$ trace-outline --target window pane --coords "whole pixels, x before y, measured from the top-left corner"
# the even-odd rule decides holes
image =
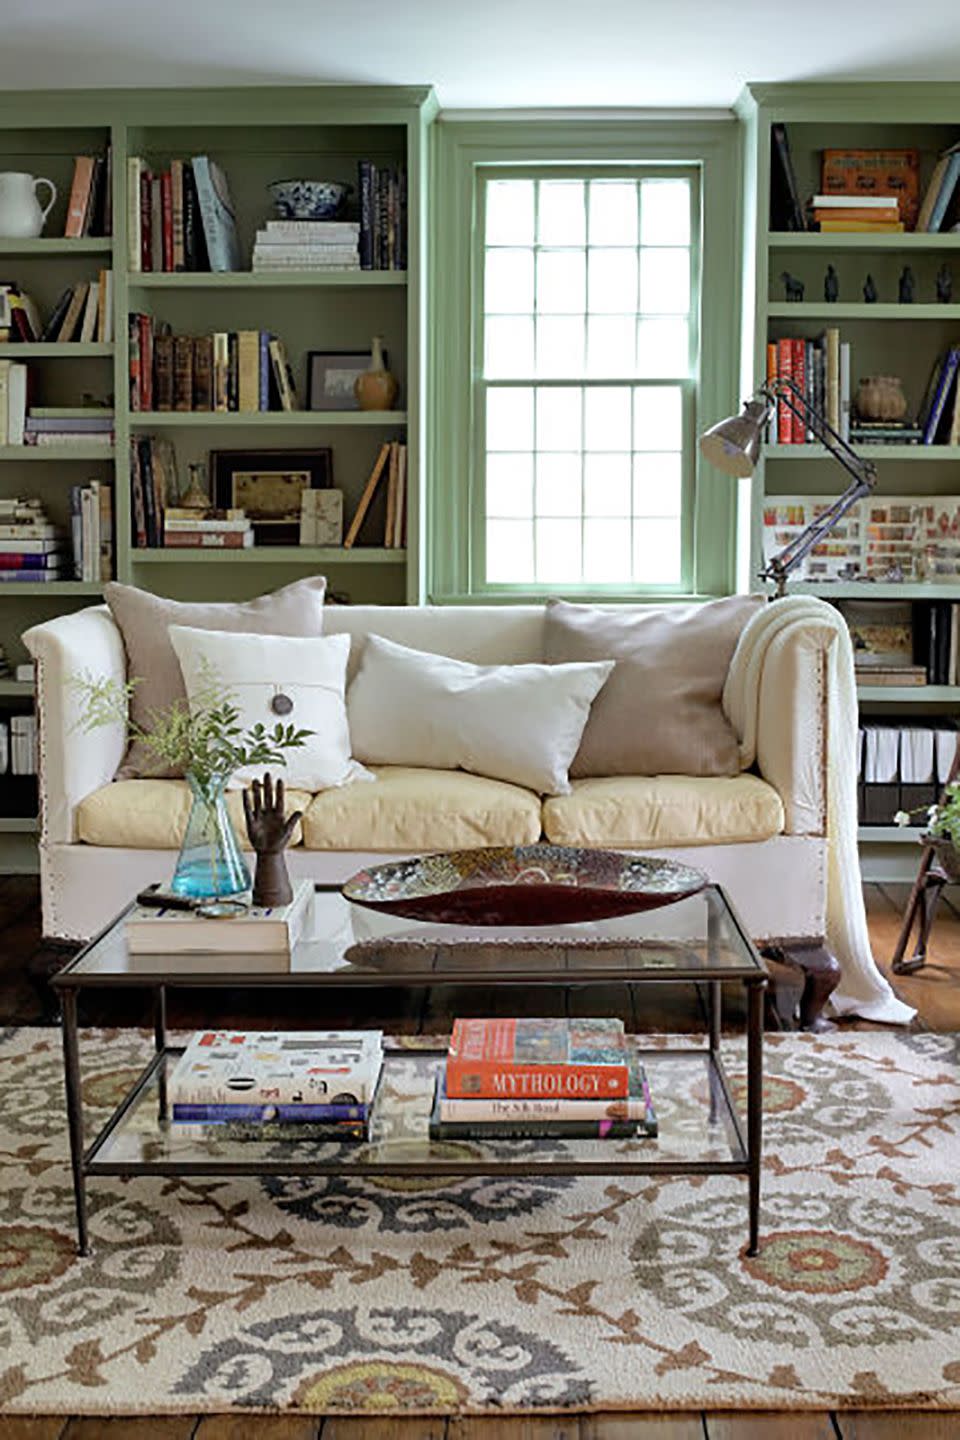
[[[533,319],[524,317],[490,317],[485,320],[485,373],[491,378],[520,377],[531,375],[533,367]]]
[[[582,566],[581,555],[581,524],[579,520],[553,519],[536,520],[536,577],[539,582],[580,580]]]
[[[675,179],[649,179],[641,182],[641,245],[690,245],[690,187],[688,181]]]
[[[534,241],[534,182],[527,180],[495,180],[486,185],[486,209],[485,240],[487,245],[531,245]]]
[[[536,403],[537,447],[538,451],[560,451],[579,450],[582,443],[582,390],[577,387],[561,387],[538,388]]]
[[[488,456],[486,466],[486,502],[487,514],[493,517],[530,517],[533,512],[533,455],[528,453],[497,452]]]
[[[634,522],[634,577],[637,583],[662,585],[679,583],[681,575],[680,519],[663,519],[651,520],[643,519]]]
[[[537,374],[541,376],[576,376],[583,373],[584,330],[584,319],[582,315],[572,316],[539,316],[537,320]]]
[[[486,395],[486,442],[488,450],[533,450],[533,388],[500,388],[490,387]]]
[[[637,245],[637,190],[635,182],[609,181],[592,181],[589,187],[589,241],[591,245]]]
[[[585,447],[591,451],[628,451],[631,447],[630,389],[625,387],[587,389],[585,397]]]
[[[537,240],[542,245],[570,245],[583,244],[585,240],[584,191],[583,181],[543,181],[539,182]]]
[[[682,466],[680,454],[658,453],[638,453],[633,458],[633,513],[639,517],[679,516],[681,512],[682,490]]]
[[[620,375],[632,375],[636,369],[635,348],[636,340],[634,315],[618,316],[601,315],[588,318],[588,354],[587,373],[593,378],[608,378]]]
[[[534,288],[534,272],[533,251],[524,249],[493,249],[486,252],[484,299],[486,313],[529,313],[533,312]]]
[[[579,451],[570,454],[556,453],[536,456],[536,512],[538,516],[556,516],[579,517],[582,511],[582,457]]]
[[[690,252],[685,249],[664,249],[642,249],[640,261],[640,310],[646,314],[687,314],[690,307]]]
[[[588,519],[584,523],[583,552],[583,580],[604,584],[628,582],[632,579],[630,525],[622,520]]]
[[[631,459],[630,454],[586,454],[584,464],[584,515],[596,517],[619,517],[629,519],[631,512]]]
[[[634,448],[646,450],[681,450],[683,443],[682,410],[682,392],[678,386],[641,386],[634,390]]]
[[[607,249],[603,250],[591,250],[589,261],[589,308],[591,312],[622,313],[635,312],[637,308],[637,254],[636,250]]]
[[[534,580],[533,547],[533,525],[531,521],[492,519],[486,523],[486,580],[490,583],[529,583]]]
[[[690,368],[688,322],[684,319],[645,319],[638,322],[637,349],[637,372],[642,376],[686,376]]]
[[[549,313],[581,313],[586,309],[585,290],[585,253],[581,248],[555,251],[539,251],[537,265],[537,311]]]

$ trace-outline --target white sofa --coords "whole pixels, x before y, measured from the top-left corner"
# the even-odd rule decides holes
[[[760,725],[755,772],[729,778],[635,777],[575,781],[573,795],[545,800],[515,786],[456,772],[380,768],[377,781],[303,797],[305,816],[289,856],[291,875],[339,883],[363,865],[397,855],[498,843],[529,843],[537,839],[642,850],[696,864],[725,886],[755,941],[790,948],[820,973],[808,982],[806,1020],[832,987],[835,967],[822,949],[825,924],[825,655],[831,631],[813,621],[783,643],[771,645],[760,681]],[[45,936],[72,941],[93,935],[146,883],[169,879],[188,807],[185,784],[177,781],[112,781],[126,744],[121,724],[86,733],[79,723],[79,697],[70,679],[83,672],[125,678],[124,649],[107,607],[94,607],[33,628],[24,638],[37,663],[41,759],[40,859]],[[540,606],[398,608],[361,606],[327,608],[324,632],[352,635],[351,674],[356,670],[367,633],[379,633],[402,644],[479,663],[513,663],[543,660],[544,609]]]

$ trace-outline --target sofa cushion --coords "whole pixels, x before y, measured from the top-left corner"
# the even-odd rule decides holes
[[[191,805],[191,795],[187,782],[178,780],[134,779],[113,782],[90,794],[80,804],[77,811],[78,840],[96,846],[147,849],[177,850],[181,845]],[[237,834],[245,848],[250,848],[246,835],[241,791],[227,795],[227,806]],[[309,792],[288,788],[285,797],[286,814],[296,810],[305,811],[312,798]],[[291,837],[290,845],[299,845],[303,838],[299,822]]]
[[[653,847],[763,841],[783,832],[784,812],[780,796],[767,782],[749,773],[730,777],[694,777],[669,775],[654,777],[621,776],[576,780],[571,795],[546,799],[543,806],[544,835],[551,843],[595,847]]]
[[[544,655],[550,663],[614,659],[617,666],[593,703],[579,747],[569,770],[572,777],[623,775],[735,775],[739,769],[738,740],[720,705],[724,682],[742,629],[764,600],[758,596],[734,596],[694,606],[639,606],[620,611],[553,600],[547,605]]]
[[[309,577],[245,603],[179,602],[113,581],[104,587],[104,596],[123,639],[127,660],[127,679],[138,681],[130,698],[130,720],[142,730],[149,731],[151,711],[162,711],[186,695],[181,670],[167,633],[171,624],[222,631],[307,636],[322,634],[325,577]],[[172,776],[177,772],[160,768],[142,741],[133,740],[118,772],[120,778]]]
[[[328,790],[315,796],[303,819],[304,846],[313,850],[416,851],[471,849],[489,845],[530,844],[541,838],[541,808],[539,796],[520,787],[458,771],[400,767],[375,767],[375,782]]]

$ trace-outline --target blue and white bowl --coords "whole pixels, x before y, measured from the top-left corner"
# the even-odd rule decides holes
[[[347,184],[320,180],[293,179],[272,182],[267,187],[272,197],[278,216],[283,219],[330,220],[336,218],[344,201],[354,187]]]

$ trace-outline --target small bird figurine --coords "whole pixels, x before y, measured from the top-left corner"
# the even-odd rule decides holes
[[[936,276],[936,296],[938,301],[942,303],[950,303],[952,296],[952,273],[945,261],[940,267]]]
[[[826,302],[833,303],[838,300],[839,292],[839,285],[837,273],[833,265],[828,264],[824,282],[824,298]]]
[[[909,266],[904,266],[899,279],[898,296],[900,303],[909,304],[913,302],[915,281],[912,270]]]
[[[789,272],[783,271],[781,277],[785,287],[785,297],[787,301],[796,302],[802,302],[805,288],[803,282],[794,277]]]
[[[877,300],[877,289],[871,273],[868,273],[863,288],[863,296],[865,303],[875,303]]]

